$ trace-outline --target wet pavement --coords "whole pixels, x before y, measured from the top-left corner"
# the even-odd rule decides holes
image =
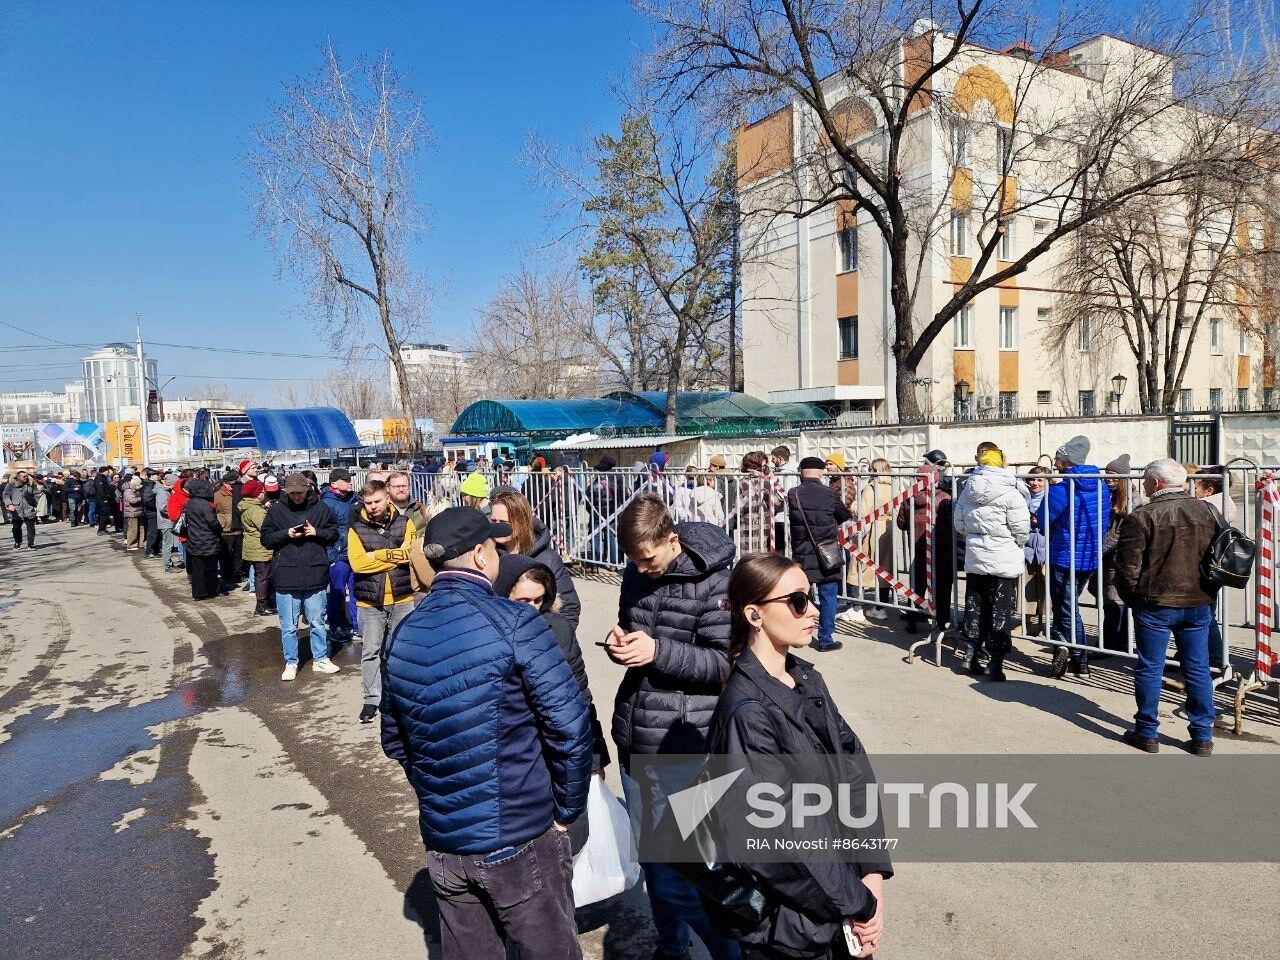
[[[343,672],[328,678],[304,666],[294,684],[283,683],[276,619],[252,617],[253,597],[240,593],[203,604],[191,602],[187,582],[86,528],[40,527],[40,550],[0,553],[0,959],[263,958],[437,957],[435,915],[416,823],[416,805],[398,766],[381,755],[375,726],[359,725],[359,646],[335,654]],[[1248,924],[1274,910],[1280,879],[1277,865],[911,864],[890,884],[886,957],[1059,957],[1085,950],[1096,956],[1168,955],[1211,943],[1213,952],[1255,953]],[[1021,648],[1009,665],[1010,681],[996,689],[929,665],[901,663],[908,637],[874,624],[846,638],[846,650],[821,662],[842,711],[873,752],[1123,752],[1117,738],[1133,708],[1128,679],[1118,665],[1100,665],[1088,685],[1053,683],[1039,673],[1040,648]],[[647,959],[654,946],[645,895],[637,888],[617,900],[578,911],[586,956]],[[583,646],[598,708],[607,717],[621,672],[589,641],[609,630],[616,612],[616,585],[583,580]],[[1220,740],[1219,750],[1280,756],[1280,724],[1272,707],[1252,710],[1248,738]]]

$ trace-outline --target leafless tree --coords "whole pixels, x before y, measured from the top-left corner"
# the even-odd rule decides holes
[[[1221,352],[1227,329],[1235,329],[1251,342],[1266,337],[1266,317],[1246,291],[1257,290],[1276,251],[1267,249],[1263,224],[1266,208],[1263,182],[1250,185],[1197,180],[1177,202],[1168,196],[1139,198],[1088,225],[1073,237],[1071,255],[1063,261],[1060,284],[1066,292],[1060,295],[1045,339],[1056,351],[1090,351],[1116,343],[1131,354],[1137,367],[1140,409],[1150,413],[1174,411],[1193,356],[1204,349],[1203,327],[1210,326],[1211,347]]]
[[[775,223],[836,204],[838,215],[872,230],[885,246],[892,327],[885,335],[896,364],[895,397],[900,418],[915,419],[920,413],[917,370],[940,334],[976,296],[1013,280],[1076,232],[1139,198],[1168,194],[1203,176],[1226,179],[1276,150],[1272,135],[1251,136],[1273,120],[1276,63],[1259,43],[1240,39],[1245,23],[1217,0],[1194,0],[1186,7],[1150,7],[1127,23],[1108,24],[1082,6],[1048,18],[1013,0],[693,0],[641,0],[662,34],[650,74],[664,101],[710,119],[767,113],[772,121],[739,142],[744,215],[763,234]],[[1033,215],[1048,227],[1011,252],[1002,242],[1009,221]],[[1087,78],[1093,86],[1091,98],[1064,94],[1071,78]],[[1005,51],[1000,75],[982,62],[992,51]],[[930,162],[934,142],[944,144],[945,171]],[[957,224],[965,234],[951,251],[942,241]],[[952,277],[943,294],[931,289],[930,277]],[[1105,32],[1110,36],[1082,48],[1080,42]]]
[[[497,396],[530,399],[594,396],[601,385],[601,355],[582,335],[592,327],[592,308],[573,272],[553,267],[542,273],[526,262],[513,274],[502,278],[498,292],[478,313],[470,339],[474,346],[470,360],[476,369],[483,370],[487,385]]]
[[[378,330],[397,376],[394,385],[403,414],[412,421],[415,412],[401,354],[402,345],[422,332],[424,284],[406,260],[412,243],[425,227],[413,195],[416,158],[430,140],[421,100],[406,89],[388,54],[346,69],[330,42],[324,49],[324,65],[315,75],[290,81],[270,123],[254,130],[255,147],[247,160],[257,185],[257,222],[279,252],[281,265],[309,286],[311,315],[341,356],[363,361],[369,322]]]
[[[328,372],[312,381],[308,387],[306,398],[308,406],[328,406],[335,407],[343,412],[351,419],[371,419],[384,417],[392,405],[385,377],[378,366],[357,364]]]
[[[297,409],[306,405],[302,395],[298,388],[296,381],[288,380],[276,385],[275,402],[278,407],[288,409]]]

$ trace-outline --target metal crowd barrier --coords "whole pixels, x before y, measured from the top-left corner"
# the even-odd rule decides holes
[[[908,663],[921,646],[933,645],[935,663],[942,664],[944,639],[961,651],[960,631],[965,603],[964,544],[951,523],[951,511],[967,480],[967,472],[951,466],[923,486],[919,469],[897,467],[883,473],[864,468],[826,477],[846,501],[855,520],[841,532],[849,560],[841,580],[840,600],[846,619],[855,609],[874,621],[898,615],[929,626],[926,636],[909,648]],[[617,544],[618,517],[642,492],[659,496],[668,504],[676,521],[707,521],[723,528],[733,541],[738,553],[774,550],[791,554],[792,544],[784,494],[799,482],[798,475],[719,471],[654,473],[638,467],[600,471],[585,466],[533,472],[523,469],[482,471],[492,492],[505,485],[522,492],[567,562],[618,572],[627,562]],[[1067,512],[1054,524],[1043,510],[1046,563],[1025,564],[1019,582],[1014,637],[1090,654],[1137,659],[1131,611],[1106,596],[1109,579],[1104,545],[1110,520],[1095,507],[1087,518],[1076,515],[1075,475],[1018,473],[1021,482],[1041,481],[1068,486]],[[1248,636],[1256,651],[1270,646],[1268,623],[1258,616],[1260,594],[1268,604],[1276,586],[1274,564],[1259,560],[1254,579],[1244,590],[1220,590],[1210,651],[1217,685],[1237,677],[1242,701],[1245,694],[1275,681],[1278,670],[1255,671],[1246,691],[1246,677],[1235,672],[1231,656],[1243,657]],[[1275,470],[1232,462],[1223,475],[1224,500],[1232,505],[1231,523],[1256,540],[1264,513],[1258,482]],[[413,498],[418,502],[462,504],[461,476],[451,472],[409,473]],[[1101,561],[1095,569],[1076,570],[1076,544],[1087,522]],[[1069,540],[1068,564],[1056,579],[1047,560],[1063,536]],[[1142,475],[1106,478],[1129,487],[1129,511],[1142,503]],[[1057,580],[1080,583],[1077,622]],[[358,489],[370,471],[353,469],[353,483]],[[1170,650],[1169,664],[1177,666],[1176,651]],[[316,471],[322,484],[329,471]],[[1274,524],[1278,502],[1269,515]]]

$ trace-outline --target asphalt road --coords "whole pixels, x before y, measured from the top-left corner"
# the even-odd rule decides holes
[[[375,726],[359,726],[358,646],[335,655],[343,672],[327,677],[303,668],[295,684],[280,683],[279,632],[272,618],[255,618],[246,593],[195,605],[182,575],[170,575],[89,528],[40,527],[40,550],[0,553],[0,956],[6,960],[265,957],[271,960],[347,960],[353,956],[436,957],[434,915],[412,797],[397,766],[382,757]],[[1253,955],[1274,924],[1280,869],[1277,864],[930,864],[904,864],[888,886],[885,958],[1003,957]],[[1035,646],[1018,649],[1005,686],[980,685],[950,668],[902,661],[908,637],[879,625],[858,630],[820,664],[845,716],[874,753],[1072,753],[1141,757],[1117,741],[1133,710],[1126,669],[1108,660],[1088,682],[1054,682],[1043,677],[1044,654]],[[653,949],[645,897],[638,888],[614,902],[578,911],[584,950],[589,957],[647,958]],[[584,618],[580,636],[598,706],[606,718],[621,671],[594,646],[614,622],[617,586],[583,580]],[[1246,737],[1219,736],[1218,755],[1249,754],[1280,761],[1280,722],[1273,701],[1251,707]],[[1170,748],[1184,733],[1172,699],[1166,705]],[[1239,830],[1275,827],[1241,822]]]

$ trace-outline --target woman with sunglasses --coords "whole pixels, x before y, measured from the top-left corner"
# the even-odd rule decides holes
[[[817,632],[818,612],[810,602],[808,577],[799,565],[777,554],[749,554],[738,561],[728,584],[728,598],[731,610],[730,673],[711,723],[707,752],[734,755],[814,756],[828,758],[843,783],[853,779],[857,768],[869,773],[862,744],[838,712],[822,676],[792,651],[808,646]],[[769,904],[761,924],[740,938],[744,960],[781,957],[796,958],[846,957],[843,922],[847,920],[862,944],[864,957],[875,951],[883,936],[883,882],[894,872],[885,851],[860,851],[858,861],[826,862],[817,858],[788,863],[738,863],[759,886]],[[873,827],[858,832],[859,840],[884,839],[879,818]]]

